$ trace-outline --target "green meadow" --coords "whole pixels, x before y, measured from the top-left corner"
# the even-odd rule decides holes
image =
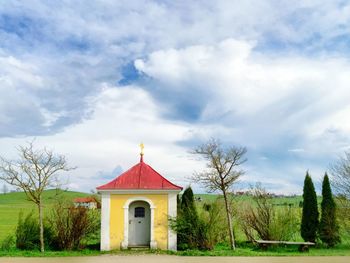
[[[28,201],[25,194],[22,192],[13,192],[5,194],[0,194],[0,241],[10,234],[14,233],[18,220],[19,213],[22,212],[25,214],[32,212],[37,213],[37,209],[33,202]],[[44,203],[44,213],[47,215],[50,211],[56,198],[64,198],[70,200],[72,200],[77,197],[85,197],[92,194],[68,191],[46,190],[43,197]],[[299,203],[302,199],[301,195],[294,197],[273,198],[273,202],[277,205],[282,207],[291,204],[295,209],[299,209]],[[210,203],[216,200],[220,196],[215,194],[196,194],[195,198],[201,198],[201,201],[196,201],[197,207],[200,209],[204,203]],[[234,202],[238,208],[240,204],[244,202],[252,202],[251,197],[246,195],[234,197]],[[236,224],[238,239],[244,240],[244,237],[239,228],[238,221]]]
[[[294,196],[290,197],[284,196],[286,197],[273,197],[271,201],[278,208],[282,209],[287,207],[296,211],[297,215],[302,210],[299,206],[300,201],[302,201],[302,196]],[[247,195],[237,195],[232,198],[232,206],[238,215],[238,210],[248,203],[254,206],[255,204],[251,196]],[[209,203],[214,202],[218,198],[222,198],[222,196],[214,194],[195,194],[196,199],[195,200],[198,211],[200,211],[205,203]],[[239,220],[237,216],[233,218],[233,222],[235,233],[236,241],[239,243],[246,244],[246,237],[243,231]],[[297,235],[293,241],[302,241],[301,236]],[[319,197],[319,203],[321,200]],[[200,202],[199,200],[200,197]]]
[[[7,236],[14,233],[18,220],[19,213],[22,212],[25,214],[32,212],[37,213],[37,208],[33,202],[28,201],[25,194],[22,192],[13,192],[5,194],[0,194],[0,242]],[[89,196],[90,194],[78,192],[66,191],[46,190],[43,195],[44,207],[44,213],[47,214],[50,212],[50,209],[53,205],[56,197],[65,198],[69,200],[72,200],[77,197],[82,197]]]
[[[270,247],[267,251],[263,251],[251,244],[246,243],[246,238],[242,230],[238,219],[234,217],[234,224],[237,247],[237,251],[231,251],[226,244],[218,244],[213,250],[209,251],[190,250],[174,252],[156,251],[112,251],[107,253],[125,255],[129,254],[148,253],[167,253],[187,256],[287,256],[293,256],[304,255],[315,256],[326,255],[330,256],[335,255],[350,255],[350,237],[342,230],[342,244],[336,246],[335,248],[329,249],[320,245],[316,248],[311,248],[308,254],[298,252],[297,247]],[[37,214],[35,205],[27,199],[23,192],[12,192],[14,193],[0,194],[0,242],[9,235],[14,233],[18,220],[19,212],[26,214],[32,211]],[[0,256],[69,256],[98,255],[105,252],[101,252],[97,250],[91,250],[87,249],[80,251],[61,252],[57,251],[48,251],[42,254],[38,251],[22,251],[15,249],[10,251],[0,251]],[[44,193],[45,214],[48,215],[54,203],[56,198],[62,198],[72,200],[77,197],[85,197],[92,194],[78,192],[49,190]],[[288,207],[297,211],[301,212],[299,204],[302,199],[301,195],[291,197],[275,197],[271,200],[276,206],[281,208]],[[199,211],[200,211],[205,203],[211,203],[221,196],[213,194],[196,194],[196,205]],[[246,202],[252,203],[252,197],[245,195],[233,197],[233,203],[237,210]],[[301,237],[297,236],[295,240],[302,241]],[[200,196],[201,201],[197,200]]]

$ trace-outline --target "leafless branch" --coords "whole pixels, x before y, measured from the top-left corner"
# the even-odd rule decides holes
[[[332,174],[331,181],[333,186],[335,190],[339,195],[343,195],[345,197],[350,200],[350,151],[346,152],[345,151],[345,156],[340,158],[338,161],[331,166],[331,176]]]
[[[238,147],[232,146],[227,148],[223,148],[220,142],[216,139],[212,139],[206,143],[196,148],[192,153],[202,156],[203,159],[207,161],[207,170],[193,175],[193,181],[197,182],[203,185],[207,190],[211,192],[219,190],[221,191],[225,190],[226,191],[238,180],[240,176],[244,174],[244,170],[237,170],[236,168],[248,160],[244,156],[247,151],[245,147]]]
[[[232,185],[244,174],[244,171],[237,168],[247,160],[244,156],[247,152],[246,148],[231,146],[226,148],[222,146],[219,140],[212,138],[206,143],[199,146],[192,151],[193,154],[201,156],[207,163],[207,169],[201,172],[197,172],[193,174],[192,179],[194,182],[202,184],[207,190],[209,192],[221,191],[224,197],[230,238],[231,248],[235,249],[230,209],[230,204],[228,200],[227,192]]]
[[[11,185],[15,186],[23,190],[29,200],[33,202],[38,206],[40,227],[41,251],[44,251],[42,214],[42,194],[44,190],[50,187],[53,187],[57,180],[57,176],[60,171],[69,171],[76,168],[68,166],[65,156],[55,154],[46,148],[38,150],[34,148],[33,140],[26,145],[17,147],[19,159],[15,160],[10,160],[0,156],[0,179]]]

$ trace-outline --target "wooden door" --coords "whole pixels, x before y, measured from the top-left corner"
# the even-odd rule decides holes
[[[148,203],[143,201],[136,201],[131,203],[129,207],[129,246],[150,246],[150,207]]]

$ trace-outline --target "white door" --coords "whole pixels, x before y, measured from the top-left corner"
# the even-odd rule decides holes
[[[143,201],[135,201],[129,205],[129,231],[128,236],[129,234],[129,246],[150,246],[150,207],[148,203]]]

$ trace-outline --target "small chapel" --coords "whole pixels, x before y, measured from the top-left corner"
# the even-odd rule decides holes
[[[152,249],[173,250],[177,250],[177,235],[172,230],[169,225],[169,217],[176,217],[177,213],[177,195],[183,188],[173,184],[156,171],[150,166],[144,162],[143,144],[141,144],[140,162],[113,180],[101,186],[97,187],[97,191],[101,194],[101,250],[106,250],[136,248],[148,247]]]

